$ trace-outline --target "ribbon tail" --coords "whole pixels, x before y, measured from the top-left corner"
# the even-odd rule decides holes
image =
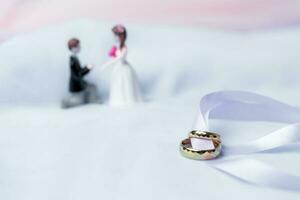
[[[247,154],[251,153],[255,153],[281,147],[287,145],[295,143],[300,142],[300,123],[296,123],[285,127],[269,134],[265,136],[251,142],[245,144],[234,146],[224,146],[223,151],[224,156],[235,155]]]
[[[272,167],[260,161],[252,159],[235,159],[233,160],[219,161],[209,165],[218,170],[222,172],[232,176],[242,181],[252,184],[263,186],[280,189],[285,190],[296,191],[300,192],[300,176],[293,175],[282,171]]]

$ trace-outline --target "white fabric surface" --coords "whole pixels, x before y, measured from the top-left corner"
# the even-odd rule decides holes
[[[107,51],[112,43],[110,24],[87,21],[78,21],[51,27],[7,41],[0,46],[0,174],[0,199],[26,200],[45,199],[67,200],[86,199],[189,199],[193,198],[222,199],[282,199],[295,200],[300,198],[300,193],[272,189],[250,185],[223,174],[209,167],[203,162],[198,162],[181,157],[178,151],[178,145],[191,129],[196,115],[200,98],[206,93],[218,90],[229,89],[254,91],[299,107],[299,69],[300,59],[299,55],[300,28],[243,34],[189,28],[128,26],[129,36],[128,44],[130,61],[135,66],[141,82],[142,90],[149,102],[129,109],[114,109],[104,105],[92,105],[70,110],[61,110],[58,105],[67,88],[68,72],[68,54],[65,43],[69,37],[76,36],[82,39],[82,62],[99,65],[106,60]],[[215,120],[209,125],[221,134],[225,144],[233,145],[255,139],[283,126],[279,124],[256,122],[228,121]],[[299,143],[279,150],[274,150],[249,157],[268,162],[273,166],[295,174],[299,175],[300,150]],[[108,95],[108,77],[96,69],[87,78],[97,84],[105,101]]]

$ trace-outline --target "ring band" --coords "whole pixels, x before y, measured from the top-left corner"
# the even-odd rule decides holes
[[[191,131],[189,134],[189,138],[182,140],[181,144],[180,145],[180,151],[183,156],[191,159],[200,160],[206,160],[213,159],[220,155],[222,146],[221,143],[220,135],[219,135],[215,133],[204,131]],[[214,149],[206,150],[197,150],[192,147],[191,138],[197,138],[202,139],[209,140],[213,141]]]
[[[206,131],[202,131],[194,130],[189,133],[189,137],[201,138],[206,139],[204,138],[209,139],[216,139],[220,140],[220,135],[216,133]]]

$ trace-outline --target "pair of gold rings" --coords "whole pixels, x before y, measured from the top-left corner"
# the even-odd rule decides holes
[[[188,138],[181,141],[180,147],[180,151],[183,156],[191,159],[200,160],[208,160],[213,159],[220,155],[222,146],[221,143],[220,135],[217,134],[212,132],[204,131],[198,131],[194,130],[189,133]],[[192,141],[193,139],[206,140],[212,143],[211,148],[203,150],[201,150],[193,148]]]

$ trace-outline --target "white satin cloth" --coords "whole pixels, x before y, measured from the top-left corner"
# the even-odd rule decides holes
[[[200,102],[200,109],[193,129],[197,130],[214,131],[209,128],[209,119],[224,119],[250,121],[257,121],[276,122],[287,123],[290,124],[253,141],[235,146],[229,146],[223,144],[222,156],[218,159],[206,163],[210,166],[232,176],[249,183],[281,189],[297,191],[300,191],[300,177],[284,172],[284,170],[277,169],[265,163],[251,158],[247,158],[247,154],[256,153],[276,148],[280,148],[290,144],[300,142],[300,109],[261,95],[240,91],[223,91],[209,94],[203,97]]]

